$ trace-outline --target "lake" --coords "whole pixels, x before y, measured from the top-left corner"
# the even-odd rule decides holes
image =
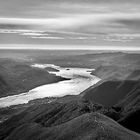
[[[69,67],[67,68],[61,67],[51,64],[34,64],[30,66],[33,67],[35,67],[40,69],[44,69],[48,67],[53,68],[60,71],[50,71],[49,73],[57,75],[63,77],[68,78],[71,80],[66,80],[55,83],[43,85],[35,88],[29,91],[30,92],[23,93],[16,95],[9,96],[1,98],[0,99],[0,107],[7,107],[13,105],[23,104],[35,99],[39,99],[47,97],[62,97],[66,95],[77,95],[79,94],[91,86],[95,84],[101,80],[101,79],[93,75],[91,75],[91,71],[95,70],[94,69],[80,68],[73,68]]]

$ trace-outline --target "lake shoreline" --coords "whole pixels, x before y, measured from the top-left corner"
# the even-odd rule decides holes
[[[95,84],[100,80],[98,77],[91,75],[91,72],[95,69],[77,68],[64,68],[51,64],[34,64],[30,66],[32,67],[36,67],[37,68],[44,69],[48,67],[54,68],[55,69],[59,71],[52,71],[48,72],[51,74],[55,74],[57,76],[63,77],[67,79],[67,80],[60,81],[55,83],[43,85],[37,87],[33,89],[28,92],[19,94],[17,95],[9,96],[2,98],[0,98],[0,107],[6,107],[14,105],[23,104],[25,104],[32,100],[37,99],[41,99],[47,97],[62,97],[66,95],[78,95],[85,90],[91,86]]]

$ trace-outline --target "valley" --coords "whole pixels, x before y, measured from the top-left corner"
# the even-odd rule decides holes
[[[6,50],[2,56],[1,54],[0,63],[0,104],[4,106],[0,110],[0,140],[23,140],[30,139],[32,140],[37,139],[62,140],[70,139],[83,140],[95,139],[100,140],[100,139],[115,140],[140,140],[140,128],[138,124],[140,113],[140,77],[139,73],[140,69],[140,53],[132,53],[112,52],[108,53],[104,52],[98,53],[92,53],[74,52],[67,54],[60,52],[61,53],[51,51],[47,52],[27,51],[18,50],[13,52],[8,51],[6,56]],[[48,85],[54,85],[54,90],[46,91]],[[18,105],[11,102],[16,102],[16,96],[17,97]],[[34,95],[38,98],[29,98]],[[22,81],[26,79],[26,82]],[[35,91],[38,94],[34,94]]]

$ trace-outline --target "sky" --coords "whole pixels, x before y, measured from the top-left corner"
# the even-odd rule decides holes
[[[139,43],[140,45],[140,0],[0,0],[0,48],[25,48],[23,47],[30,48],[68,48],[101,49],[129,49],[140,50]]]

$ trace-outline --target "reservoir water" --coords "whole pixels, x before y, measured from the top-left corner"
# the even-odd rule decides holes
[[[56,83],[48,84],[37,87],[29,91],[30,92],[23,93],[16,95],[9,96],[1,98],[0,99],[0,107],[9,107],[7,106],[22,104],[27,103],[32,100],[37,99],[48,97],[62,97],[66,95],[77,95],[79,94],[91,86],[95,84],[101,79],[93,75],[91,75],[91,71],[95,70],[94,69],[80,68],[65,68],[61,67],[51,64],[33,64],[32,67],[36,67],[42,69],[49,67],[59,70],[60,71],[54,72],[48,72],[54,74],[56,74],[55,75],[71,79],[69,80],[61,81]]]

